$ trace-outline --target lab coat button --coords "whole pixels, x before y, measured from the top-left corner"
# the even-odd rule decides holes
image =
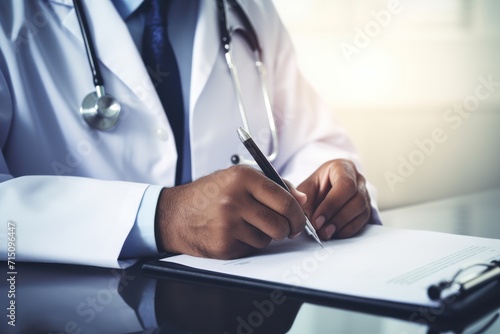
[[[163,141],[167,141],[168,139],[168,133],[167,129],[163,128],[156,128],[155,131],[155,136],[159,139]]]

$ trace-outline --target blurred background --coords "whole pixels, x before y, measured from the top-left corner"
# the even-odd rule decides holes
[[[386,209],[500,186],[500,1],[496,0],[285,0],[273,0],[293,40],[302,72],[332,109],[350,133],[354,144],[362,157],[367,178],[377,187],[379,207]]]

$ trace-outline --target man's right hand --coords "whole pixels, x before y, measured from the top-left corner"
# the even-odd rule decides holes
[[[260,172],[248,166],[234,166],[201,178],[191,183],[162,190],[156,212],[156,239],[161,251],[213,258],[228,259],[245,256],[258,249],[266,247],[273,240],[281,240],[287,237],[293,238],[303,230],[305,225],[304,213],[301,207],[307,199],[305,195],[291,188],[293,196]]]

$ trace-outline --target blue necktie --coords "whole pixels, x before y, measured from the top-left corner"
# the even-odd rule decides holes
[[[179,71],[174,52],[168,37],[167,18],[171,0],[150,0],[145,3],[146,16],[146,20],[142,42],[142,54],[143,60],[161,101],[166,113],[174,134],[178,156],[176,171],[176,184],[181,184],[182,168],[182,160],[184,129],[184,118],[183,99]]]

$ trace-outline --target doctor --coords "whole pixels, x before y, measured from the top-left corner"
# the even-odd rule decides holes
[[[280,147],[272,165],[287,179],[298,186],[291,196],[255,169],[235,162],[235,155],[245,161],[244,148],[238,139],[236,129],[243,125],[233,84],[222,47],[219,25],[221,16],[215,0],[173,0],[168,13],[168,32],[178,65],[184,115],[184,135],[176,141],[175,127],[169,121],[157,89],[169,74],[154,66],[146,67],[142,55],[143,34],[150,19],[141,0],[83,0],[83,7],[106,92],[120,101],[121,111],[116,126],[106,130],[93,129],[79,111],[82,101],[88,93],[96,90],[74,5],[71,0],[27,1],[0,1],[0,217],[1,259],[7,259],[6,243],[14,228],[17,261],[57,262],[123,268],[140,257],[169,252],[221,258],[244,256],[274,240],[297,236],[304,228],[303,207],[322,239],[353,237],[366,223],[377,221],[375,203],[359,170],[359,159],[342,128],[300,75],[289,37],[270,1],[239,1],[255,29],[267,68],[267,86]],[[257,144],[269,155],[275,144],[265,110],[265,103],[252,55],[244,38],[234,33],[231,47],[238,70],[248,125]],[[232,6],[224,2],[229,27],[237,27],[242,21]]]

